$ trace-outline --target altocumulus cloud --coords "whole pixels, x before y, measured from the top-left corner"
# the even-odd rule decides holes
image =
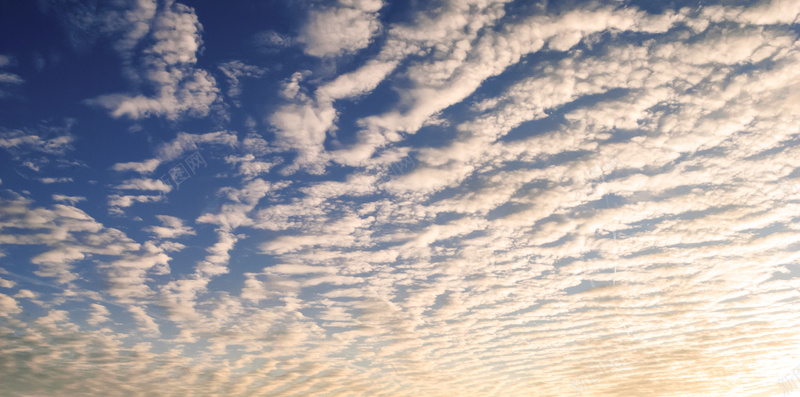
[[[54,0],[26,5],[0,5],[0,27],[15,14],[33,29],[61,31],[62,75],[33,61],[51,44],[33,39],[20,46],[0,46],[0,98],[9,110],[0,109],[0,379],[7,395],[460,396],[709,396],[775,396],[794,387],[786,378],[800,363],[797,329],[800,191],[800,68],[799,3],[795,1],[680,2],[680,6],[641,2],[445,0],[434,4],[372,0],[309,1],[274,4],[147,0],[87,3]],[[1,30],[13,42],[32,32]]]

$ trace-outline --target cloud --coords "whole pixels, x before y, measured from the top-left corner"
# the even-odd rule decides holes
[[[328,103],[318,107],[309,99],[300,103],[281,106],[278,110],[269,117],[269,122],[276,127],[277,144],[284,149],[297,149],[298,155],[294,162],[298,166],[303,165],[309,167],[309,172],[318,174],[324,172],[324,167],[320,163],[324,163],[324,143],[328,130],[332,125],[337,116],[334,108]]]
[[[733,19],[744,22],[759,25],[782,24],[791,24],[796,22],[800,11],[800,6],[795,2],[787,0],[772,0],[768,1],[760,1],[753,7],[738,10],[734,9],[730,10],[730,14],[739,13]]]
[[[52,14],[60,21],[66,32],[67,39],[73,49],[79,52],[84,53],[90,49],[96,42],[101,33],[108,29],[104,24],[105,20],[101,16],[104,12],[109,11],[113,12],[118,10],[106,10],[103,5],[96,2],[77,2],[69,0],[47,0],[36,3],[42,12]],[[152,1],[152,6],[155,7],[155,1]],[[119,2],[115,5],[120,6]]]
[[[278,164],[271,162],[256,161],[255,155],[251,154],[239,157],[235,156],[228,156],[225,158],[225,162],[231,164],[238,164],[239,174],[247,179],[251,179],[262,174],[268,173],[271,168]]]
[[[87,320],[87,323],[94,326],[110,321],[109,315],[110,313],[108,309],[104,306],[99,304],[94,303],[90,305],[92,309],[90,316]]]
[[[76,196],[69,196],[57,194],[53,194],[51,198],[55,201],[59,201],[67,203],[73,206],[82,201],[86,201],[86,197]]]
[[[31,299],[35,299],[39,297],[39,294],[36,293],[32,291],[25,289],[21,289],[13,296],[16,298]]]
[[[208,254],[204,260],[197,264],[194,274],[176,281],[172,281],[162,286],[159,293],[159,302],[166,310],[171,320],[189,325],[196,324],[198,320],[202,318],[202,313],[198,311],[196,301],[198,294],[205,292],[212,277],[227,273],[227,264],[230,259],[230,252],[234,247],[239,238],[226,231],[218,231],[218,242],[206,250]],[[194,341],[193,332],[199,332],[201,328],[186,327],[182,338]]]
[[[62,155],[72,149],[72,145],[75,137],[68,133],[64,135],[51,138],[43,138],[35,133],[18,130],[12,130],[10,131],[0,131],[0,147],[13,153],[18,153],[37,152],[54,155]]]
[[[217,67],[219,68],[227,78],[228,86],[227,95],[231,98],[237,107],[242,106],[239,97],[242,91],[239,80],[244,77],[254,78],[263,76],[266,71],[264,68],[260,68],[256,66],[246,64],[241,61],[236,60],[234,61],[225,62]]]
[[[5,90],[10,86],[17,86],[22,84],[26,81],[16,74],[0,70],[0,98],[4,98],[12,95]],[[12,66],[16,63],[14,58],[10,56],[0,54],[0,68],[4,68],[10,66]]]
[[[5,288],[12,288],[14,287],[16,283],[10,280],[0,279],[0,287]]]
[[[189,134],[181,132],[171,141],[160,144],[156,149],[155,158],[137,162],[116,163],[111,169],[120,172],[132,171],[141,174],[150,174],[158,168],[162,163],[175,161],[188,152],[195,151],[182,159],[180,163],[172,164],[172,168],[164,173],[158,180],[146,178],[134,178],[113,187],[118,190],[155,191],[160,195],[138,195],[113,193],[108,196],[109,211],[113,214],[121,215],[125,212],[121,209],[129,207],[136,203],[160,202],[166,199],[165,193],[172,191],[173,187],[177,188],[182,181],[169,172],[173,170],[185,171],[190,176],[196,174],[201,168],[208,167],[208,163],[199,150],[198,144],[226,145],[232,147],[240,146],[235,132],[223,131],[201,134]],[[250,176],[254,176],[269,169],[271,163],[255,163],[241,166],[244,173]]]
[[[337,117],[337,113],[330,98],[324,97],[313,98],[308,96],[307,90],[301,88],[300,84],[302,80],[309,76],[309,71],[294,73],[289,80],[284,82],[281,94],[292,103],[280,106],[277,110],[267,117],[267,121],[276,129],[276,144],[279,149],[286,150],[296,150],[298,154],[292,165],[282,171],[288,174],[300,168],[304,168],[311,173],[319,174],[323,173],[326,162],[324,148],[324,144],[328,131],[332,128]]]
[[[368,46],[373,36],[377,34],[381,27],[377,13],[383,6],[383,2],[379,0],[348,0],[339,2],[338,6],[322,9],[310,10],[308,20],[297,40],[304,45],[304,50],[306,54],[318,57],[335,56],[356,51]]]
[[[10,65],[14,63],[14,59],[11,57],[7,55],[0,55],[0,67],[5,67]]]
[[[29,262],[39,267],[34,273],[38,276],[55,278],[59,283],[69,285],[80,277],[73,271],[73,264],[81,261],[92,255],[120,255],[129,251],[136,252],[139,248],[135,243],[114,229],[107,229],[80,209],[62,204],[56,204],[50,209],[39,207],[31,207],[33,201],[16,195],[9,199],[0,200],[4,215],[0,219],[0,243],[16,245],[37,245],[41,247]],[[18,230],[20,234],[9,234],[9,229]]]
[[[37,179],[41,182],[47,184],[60,183],[73,182],[73,178],[69,177],[44,177]]]
[[[17,75],[10,73],[0,73],[0,84],[21,84],[25,81],[22,79]]]
[[[435,46],[441,48],[453,42],[475,40],[482,26],[492,24],[494,20],[502,16],[502,4],[478,4],[474,7],[458,2],[448,2],[443,10],[430,18],[421,13],[412,28],[397,26],[389,30],[386,44],[378,55],[353,72],[341,75],[329,83],[319,87],[313,98],[306,96],[294,97],[295,103],[281,107],[267,120],[278,129],[280,141],[284,147],[295,149],[301,154],[295,161],[297,167],[306,167],[310,172],[321,173],[331,157],[341,164],[356,165],[365,163],[374,152],[374,147],[386,145],[386,137],[364,132],[359,134],[363,144],[328,154],[321,151],[326,132],[335,130],[335,122],[338,116],[334,106],[334,101],[368,94],[395,70],[400,61],[412,54],[424,52],[422,48]],[[289,86],[295,85],[297,80],[294,76]],[[284,172],[290,172],[295,168],[289,168]],[[372,6],[378,7],[373,1]]]
[[[159,327],[155,322],[146,312],[144,308],[137,306],[131,306],[127,309],[132,315],[141,330],[145,332],[149,336],[156,336],[160,335]]]
[[[113,194],[109,196],[108,205],[113,208],[116,207],[124,208],[129,207],[136,202],[146,203],[147,202],[157,202],[163,200],[163,196],[159,195],[123,195]]]
[[[167,193],[172,190],[170,185],[165,184],[163,181],[143,178],[135,178],[126,181],[120,185],[114,186],[115,189],[122,190],[135,190],[158,191],[163,193]]]
[[[41,121],[34,127],[10,130],[0,127],[0,148],[10,155],[12,162],[9,168],[22,178],[29,180],[35,180],[46,184],[72,182],[72,177],[54,177],[53,173],[63,174],[66,168],[85,167],[83,162],[65,158],[68,153],[74,150],[76,136],[70,132],[75,122],[75,119],[66,119],[63,126],[55,126],[46,121]]]
[[[176,238],[186,235],[194,235],[195,233],[191,227],[185,226],[184,227],[183,222],[180,218],[164,215],[158,215],[156,216],[163,225],[164,226],[151,226],[144,229],[146,231],[155,235],[159,238],[165,239]]]
[[[288,185],[286,182],[274,184],[257,178],[250,180],[240,189],[229,188],[225,190],[226,196],[230,202],[222,205],[218,214],[204,214],[196,220],[197,222],[215,224],[222,230],[229,231],[239,227],[252,225],[255,221],[249,216],[261,199]]]
[[[155,2],[142,0],[137,2],[133,8],[122,13],[111,13],[107,15],[109,33],[123,33],[123,37],[116,42],[115,47],[122,57],[125,64],[131,64],[127,71],[131,78],[148,86],[155,94],[150,96],[139,94],[120,93],[101,96],[87,101],[88,104],[100,106],[110,110],[112,117],[145,118],[152,116],[163,116],[172,120],[185,116],[202,117],[208,115],[219,94],[216,80],[206,71],[195,67],[197,60],[196,56],[202,45],[200,34],[202,28],[193,9],[171,0],[165,1],[162,7],[156,7]],[[147,44],[141,51],[141,57],[134,57],[134,51],[143,42]],[[139,59],[139,64],[134,68],[134,62]]]
[[[48,393],[38,380],[63,381],[62,394],[101,394],[120,389],[156,394],[167,388],[186,395],[201,390],[227,395],[395,395],[562,395],[574,390],[606,397],[653,394],[752,395],[772,392],[774,379],[795,367],[786,332],[794,326],[793,307],[800,297],[793,274],[798,262],[798,125],[800,43],[792,26],[776,24],[797,19],[792,2],[766,1],[748,7],[704,5],[653,14],[635,7],[576,2],[562,8],[490,1],[447,1],[386,28],[386,39],[369,59],[349,59],[344,73],[328,78],[299,67],[279,88],[282,100],[267,117],[276,129],[276,138],[250,133],[241,142],[233,131],[179,135],[155,147],[152,160],[116,164],[112,169],[147,174],[209,144],[225,146],[228,183],[217,188],[218,206],[193,220],[215,230],[189,227],[185,216],[145,215],[127,236],[125,219],[110,218],[119,229],[106,226],[74,205],[90,206],[78,197],[51,195],[56,204],[44,208],[22,195],[0,195],[0,242],[4,263],[26,258],[36,276],[60,283],[37,285],[31,276],[0,284],[4,334],[24,336],[0,339],[0,353],[9,359],[0,381],[24,394]],[[121,208],[159,196],[138,195],[141,190],[164,191],[158,181],[140,177],[107,184],[119,188],[107,198]],[[358,129],[353,146],[326,151],[327,133],[353,126]],[[25,321],[22,308],[33,302],[27,282],[45,314]],[[284,151],[299,152],[294,164],[274,172]],[[372,93],[382,83],[398,96]],[[338,8],[360,9],[357,2],[339,2]],[[98,365],[96,346],[103,346],[104,361]],[[137,40],[131,51],[150,46]]]
[[[0,294],[0,316],[8,316],[19,313],[22,311],[17,302],[13,298],[1,293]]]
[[[121,172],[128,171],[133,171],[142,174],[147,174],[152,172],[161,164],[161,160],[157,159],[151,159],[141,162],[136,162],[118,163],[113,166],[113,170]]]
[[[218,90],[216,86],[216,82],[211,75],[204,71],[195,70],[189,73],[187,77],[182,77],[177,81],[169,81],[158,87],[159,97],[148,97],[141,95],[133,96],[126,94],[113,94],[102,96],[86,102],[91,105],[98,105],[111,110],[111,115],[116,118],[125,116],[134,119],[146,118],[152,116],[165,116],[169,119],[173,120],[185,114],[195,117],[202,117],[208,115],[211,106],[217,98]]]
[[[182,132],[177,134],[176,138],[168,142],[164,142],[157,147],[155,151],[155,158],[137,162],[116,163],[111,169],[120,172],[132,171],[141,174],[149,174],[156,170],[163,163],[175,160],[187,153],[191,151],[198,151],[198,144],[209,144],[234,146],[238,145],[238,139],[235,132],[227,131],[219,131],[202,134],[190,134]],[[135,179],[139,184],[144,183],[155,188],[149,190],[160,190],[164,189],[155,181]]]
[[[154,275],[169,274],[170,270],[168,263],[171,259],[162,249],[151,242],[147,242],[138,250],[121,255],[115,260],[100,266],[109,285],[107,292],[121,303],[132,303],[154,295],[154,291],[146,284],[148,277],[148,272]]]
[[[295,39],[271,30],[260,32],[254,35],[251,40],[254,46],[264,52],[275,52],[283,48],[289,47],[295,45]]]
[[[508,25],[501,31],[490,31],[471,44],[464,40],[439,56],[429,61],[413,65],[408,72],[410,89],[403,94],[402,111],[396,110],[377,116],[369,116],[361,121],[367,128],[361,133],[364,146],[380,146],[397,140],[396,133],[401,132],[414,133],[422,127],[428,119],[438,112],[461,101],[476,90],[487,78],[499,74],[509,66],[518,62],[524,55],[540,51],[547,45],[553,51],[567,51],[591,34],[608,30],[664,32],[683,17],[669,12],[657,18],[642,12],[630,9],[615,10],[610,8],[577,9],[556,17],[535,16],[516,24]],[[534,31],[530,26],[539,26]]]
[[[297,264],[280,264],[264,269],[269,273],[294,274],[323,273],[334,273],[333,269],[328,268],[324,267],[303,265]]]
[[[237,145],[238,141],[237,134],[233,131],[227,131],[226,130],[199,134],[178,133],[175,139],[169,142],[165,142],[157,148],[157,154],[159,158],[168,161],[176,159],[182,155],[192,150],[197,150],[197,144],[203,144],[222,145],[233,146]]]

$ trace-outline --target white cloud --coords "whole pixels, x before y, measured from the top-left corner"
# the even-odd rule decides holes
[[[218,131],[202,134],[196,134],[178,133],[177,137],[171,141],[160,144],[156,149],[155,158],[137,162],[117,163],[111,168],[118,172],[132,171],[142,174],[150,174],[158,168],[162,163],[171,163],[171,167],[182,167],[187,170],[191,170],[192,175],[207,167],[209,163],[202,154],[198,145],[224,145],[234,148],[241,146],[245,149],[249,148],[252,138],[247,142],[239,143],[236,133],[231,131]],[[136,203],[160,202],[165,200],[165,193],[172,191],[174,181],[166,169],[164,174],[158,179],[140,178],[129,179],[113,188],[120,190],[156,191],[161,195],[137,195],[113,193],[108,196],[109,209],[111,213],[120,215],[124,214],[123,208],[129,207]],[[274,164],[266,162],[252,162],[240,164],[241,174],[251,179],[260,174],[267,172]],[[180,158],[180,164],[174,161]]]
[[[17,75],[10,73],[6,73],[0,72],[0,84],[20,84],[24,82],[24,80],[22,79]]]
[[[161,195],[123,195],[113,194],[108,197],[108,204],[112,209],[115,207],[124,208],[132,206],[134,203],[138,202],[142,203],[163,201],[164,197]]]
[[[73,182],[73,179],[70,177],[44,177],[37,179],[41,182],[47,184],[60,183]]]
[[[62,155],[72,149],[72,145],[75,137],[68,133],[64,135],[51,138],[43,138],[36,134],[19,130],[13,130],[9,131],[0,131],[0,148],[25,152],[38,152],[56,155]]]
[[[118,163],[113,166],[113,170],[122,172],[127,171],[133,171],[142,174],[147,174],[152,172],[161,164],[161,160],[157,159],[151,159],[141,162],[136,162]]]
[[[333,100],[349,98],[370,92],[390,73],[397,67],[398,61],[385,61],[373,59],[369,61],[357,70],[348,74],[342,74],[332,81],[320,87],[317,91],[316,96],[323,98],[327,98]]]
[[[93,309],[88,319],[87,318],[87,323],[94,326],[110,321],[109,317],[110,313],[108,309],[104,305],[94,303],[89,306]]]
[[[260,68],[256,66],[246,64],[238,60],[223,63],[218,67],[227,78],[228,86],[227,94],[233,101],[237,107],[241,106],[239,99],[242,91],[240,85],[240,79],[244,77],[249,77],[251,78],[260,77],[267,71],[263,68]]]
[[[318,57],[335,56],[345,53],[353,52],[368,46],[373,36],[377,34],[381,27],[377,13],[383,6],[382,0],[360,0],[358,1],[339,1],[339,5],[323,9],[315,9],[310,11],[308,21],[304,27],[298,41],[304,44],[304,49],[307,54]]]
[[[123,303],[131,303],[152,296],[155,292],[146,284],[148,271],[154,275],[169,274],[170,270],[168,263],[171,259],[163,250],[151,242],[147,242],[137,251],[128,253],[109,263],[105,263],[100,266],[109,284],[108,293]]]
[[[320,174],[324,171],[324,149],[324,143],[328,129],[332,126],[337,114],[331,103],[323,104],[319,107],[309,100],[304,103],[283,105],[269,117],[269,122],[276,127],[277,144],[284,149],[297,149],[298,155],[295,164],[309,167],[309,172]]]
[[[142,50],[141,64],[127,69],[131,77],[149,84],[156,93],[152,97],[139,94],[110,94],[91,99],[87,103],[104,107],[110,110],[113,117],[145,118],[151,116],[163,116],[173,120],[186,115],[200,117],[208,115],[212,105],[217,100],[219,91],[214,78],[206,71],[195,67],[197,60],[196,55],[202,44],[200,33],[202,28],[192,8],[170,0],[165,1],[162,7],[156,7],[155,2],[142,0],[123,14],[113,13],[108,16],[110,33],[114,33],[114,27],[126,34],[115,46],[126,63],[132,63],[134,59],[133,51],[145,40],[149,45]]]
[[[11,95],[3,89],[7,88],[2,85],[20,85],[26,81],[18,75],[13,73],[2,71],[0,71],[0,99]],[[15,59],[13,57],[6,55],[0,55],[0,68],[2,68],[13,65],[15,63]]]
[[[152,317],[150,317],[142,307],[136,306],[131,306],[127,309],[132,315],[134,319],[139,326],[140,329],[150,336],[156,336],[160,335],[159,327],[155,322]]]
[[[38,277],[52,277],[63,285],[63,292],[37,292],[43,307],[66,309],[65,301],[93,299],[103,303],[81,306],[91,327],[75,324],[67,310],[52,310],[37,320],[21,321],[23,290],[0,301],[10,309],[3,326],[25,334],[32,351],[53,351],[46,356],[7,355],[13,364],[41,380],[71,347],[90,359],[93,346],[104,346],[105,364],[73,357],[71,364],[97,374],[79,385],[93,392],[134,389],[155,395],[165,388],[186,394],[200,388],[224,395],[320,394],[511,395],[562,395],[581,381],[586,393],[607,396],[660,394],[755,395],[772,386],[774,379],[797,365],[795,352],[777,347],[791,345],[795,306],[800,297],[793,274],[798,261],[798,155],[800,48],[792,26],[754,26],[788,19],[794,5],[775,1],[744,7],[703,6],[655,15],[630,7],[577,6],[553,16],[545,6],[518,16],[504,13],[525,5],[485,1],[449,1],[406,24],[388,27],[387,40],[376,56],[329,80],[299,70],[283,87],[285,103],[276,105],[276,141],[252,133],[239,143],[234,132],[179,136],[156,147],[153,161],[117,164],[114,169],[150,172],[207,142],[229,146],[224,158],[241,184],[218,189],[219,209],[194,220],[213,227],[215,240],[209,243],[199,225],[196,232],[175,216],[159,215],[160,226],[134,224],[159,239],[136,242],[72,206],[75,197],[52,195],[60,204],[41,209],[22,196],[0,200],[0,242],[13,258],[21,244],[36,249],[30,260]],[[323,149],[328,133],[340,128],[335,101],[365,97],[387,78],[400,99],[387,112],[358,120],[358,144],[331,154]],[[296,165],[320,173],[311,177],[268,174],[280,160],[269,157],[282,149],[301,152]],[[134,191],[156,187],[154,180],[139,178],[114,184]],[[425,148],[428,136],[407,137],[433,118],[448,121],[420,132],[436,137],[436,144]],[[391,174],[384,168],[412,155],[414,166]],[[128,206],[145,196],[119,196],[110,197]],[[331,160],[351,166],[323,175]],[[110,301],[125,308],[111,323]],[[72,342],[44,348],[54,336]],[[519,63],[535,51],[564,51],[535,57]],[[86,283],[96,268],[104,283]],[[195,259],[189,247],[205,249],[204,257]],[[101,285],[99,291],[80,290],[77,285]],[[589,38],[593,47],[587,51],[580,42]],[[375,385],[380,376],[398,379]],[[131,347],[131,337],[146,340]]]
[[[791,24],[796,22],[800,11],[800,5],[796,2],[789,0],[762,0],[753,7],[741,10],[739,14],[734,17],[734,19],[744,22],[760,25],[781,24]],[[732,13],[736,11],[732,10]]]
[[[431,61],[412,66],[408,72],[411,88],[404,93],[402,107],[404,111],[395,110],[379,116],[371,116],[364,119],[363,124],[367,126],[362,136],[365,147],[381,146],[398,139],[396,135],[400,131],[414,133],[432,116],[443,109],[461,101],[476,90],[487,78],[499,74],[509,66],[516,63],[526,54],[539,51],[547,44],[555,51],[566,51],[587,35],[608,30],[623,30],[654,32],[664,32],[682,17],[668,13],[661,17],[652,17],[645,13],[629,9],[616,10],[609,8],[600,8],[593,10],[574,10],[557,17],[536,16],[515,25],[507,26],[500,32],[488,32],[473,44],[462,40],[449,50],[449,54],[436,57]]]
[[[35,292],[25,289],[20,289],[14,296],[15,298],[34,299],[38,298],[39,294]]]
[[[19,306],[17,302],[13,298],[1,293],[0,294],[0,316],[4,316],[4,317],[15,314],[19,313],[23,310]]]
[[[191,227],[183,225],[183,221],[179,218],[166,215],[158,215],[156,216],[163,225],[164,226],[151,226],[144,229],[146,231],[155,235],[159,238],[166,239],[177,238],[186,235],[194,235],[195,233]]]
[[[323,267],[295,264],[280,264],[264,269],[268,273],[295,274],[323,273],[332,273],[335,271],[332,269]]]
[[[85,197],[79,196],[69,196],[58,194],[53,194],[51,198],[55,201],[59,201],[67,203],[73,206],[77,204],[79,202],[84,201],[87,199]]]
[[[263,50],[267,50],[276,51],[276,50],[294,45],[294,39],[271,30],[260,32],[253,36],[253,42],[255,46],[260,48]]]
[[[123,183],[119,185],[114,186],[115,189],[124,190],[141,190],[158,191],[163,193],[167,193],[172,190],[171,185],[166,185],[163,181],[143,178],[136,178],[127,180]]]
[[[189,134],[182,132],[177,134],[176,138],[171,141],[160,144],[156,149],[156,158],[146,160],[138,162],[128,162],[115,164],[112,169],[119,172],[132,171],[142,174],[149,174],[156,170],[162,163],[172,161],[178,159],[185,154],[194,151],[199,151],[198,144],[208,144],[234,146],[238,145],[238,139],[235,132],[225,131],[219,131],[202,134]],[[151,181],[146,183],[154,188],[149,190],[164,190],[157,182]],[[134,181],[147,181],[145,180],[135,179]]]
[[[221,230],[230,231],[238,227],[251,225],[255,222],[249,216],[260,200],[264,197],[271,194],[275,191],[285,187],[288,183],[279,183],[273,184],[257,178],[247,182],[241,189],[227,189],[225,193],[227,197],[231,202],[223,204],[221,210],[218,214],[204,214],[195,221],[202,223],[208,223],[217,225]]]
[[[241,157],[233,156],[228,156],[224,159],[226,163],[234,164],[238,164],[238,173],[247,179],[251,179],[260,175],[268,173],[271,168],[277,164],[272,162],[256,161],[254,154],[249,154]]]
[[[186,323],[196,322],[202,315],[197,309],[197,295],[205,291],[211,278],[228,272],[227,265],[230,258],[229,252],[233,249],[239,238],[225,231],[218,231],[218,243],[205,250],[209,253],[204,260],[197,264],[194,275],[167,283],[161,287],[159,294],[159,303],[167,310],[170,320]],[[190,328],[184,328],[185,332],[182,338],[193,340],[191,335],[194,331]]]
[[[0,287],[5,288],[12,288],[14,287],[16,283],[13,281],[0,278]]]

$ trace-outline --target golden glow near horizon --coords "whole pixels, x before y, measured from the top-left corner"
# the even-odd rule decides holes
[[[770,397],[800,395],[800,0],[773,0],[666,4],[644,1],[443,0],[435,3],[374,0],[235,2],[152,0],[80,3],[50,0],[0,4],[0,181],[0,396],[503,396],[737,396]]]

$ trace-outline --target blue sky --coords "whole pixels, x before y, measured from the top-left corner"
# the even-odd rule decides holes
[[[0,2],[0,384],[7,395],[476,396],[775,396],[800,390],[797,322],[800,189],[800,29],[800,3],[789,0],[716,2],[454,0],[437,2],[364,0],[312,1],[41,0]]]

